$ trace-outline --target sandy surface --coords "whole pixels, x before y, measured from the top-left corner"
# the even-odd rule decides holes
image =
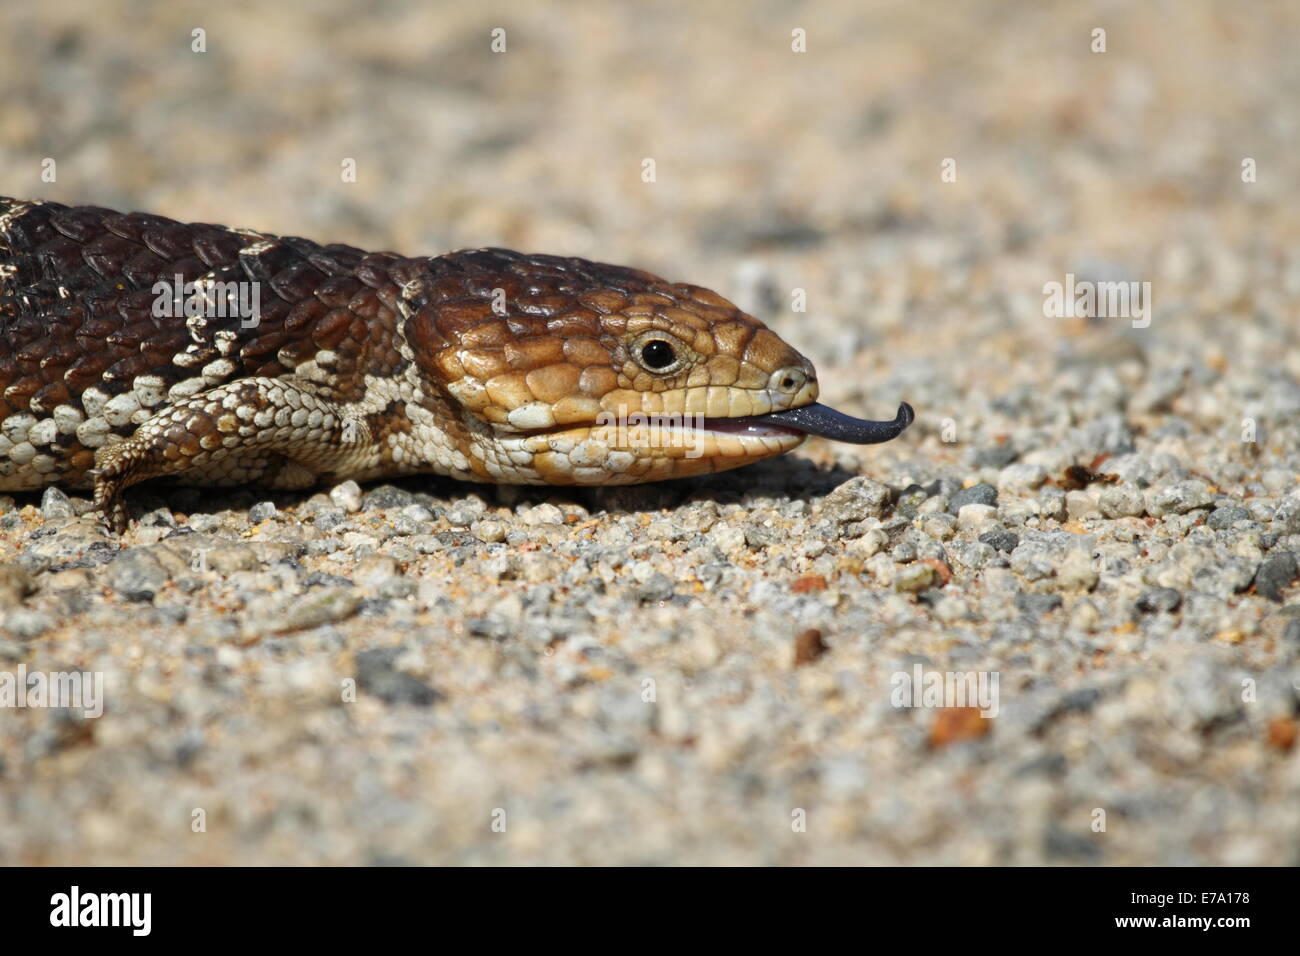
[[[495,244],[617,261],[713,287],[765,320],[818,364],[824,400],[852,413],[886,418],[906,398],[920,416],[903,440],[868,450],[812,441],[790,457],[717,478],[605,492],[475,489],[436,479],[296,495],[141,489],[139,526],[110,537],[61,495],[0,497],[0,673],[89,671],[105,678],[104,716],[36,707],[0,710],[0,863],[835,863],[1294,864],[1300,861],[1300,592],[1294,582],[1300,545],[1300,219],[1293,196],[1300,169],[1300,7],[1185,3],[739,4],[505,4],[164,5],[88,2],[0,9],[0,193],[99,204],[416,253]],[[1066,279],[1150,282],[1147,319],[1044,317],[1044,287]],[[900,681],[919,672],[997,680],[996,718],[969,708],[897,707]]]

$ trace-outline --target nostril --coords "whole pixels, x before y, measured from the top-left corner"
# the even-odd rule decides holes
[[[776,371],[771,377],[770,381],[772,387],[781,392],[789,394],[795,393],[805,385],[808,379],[807,374],[797,368],[784,368]]]

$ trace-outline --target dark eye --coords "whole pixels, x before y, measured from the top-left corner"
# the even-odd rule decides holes
[[[641,357],[646,366],[652,369],[663,369],[673,364],[676,360],[675,351],[669,343],[663,340],[656,339],[645,343],[642,348]]]

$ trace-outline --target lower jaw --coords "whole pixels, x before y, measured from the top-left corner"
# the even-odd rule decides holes
[[[499,440],[501,457],[510,457],[512,451],[530,455],[528,465],[518,464],[513,469],[516,482],[565,485],[621,485],[704,475],[728,470],[787,453],[802,444],[807,435],[784,427],[749,428],[709,427],[718,420],[707,420],[706,427],[677,430],[611,426],[569,428]]]

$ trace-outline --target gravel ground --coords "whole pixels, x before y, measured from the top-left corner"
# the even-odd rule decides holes
[[[1053,3],[714,5],[530,5],[487,2],[469,6],[173,4],[75,3],[0,10],[0,192],[125,207],[412,252],[496,243],[626,262],[715,288],[766,320],[817,363],[828,403],[879,419],[908,399],[919,420],[900,441],[865,450],[814,440],[789,457],[705,480],[583,492],[468,487],[437,478],[291,494],[139,488],[137,527],[111,536],[63,492],[0,497],[0,673],[87,671],[104,675],[104,715],[40,707],[0,710],[0,863],[1300,864],[1300,586],[1299,216],[1291,193],[1300,174],[1300,9],[1293,4]],[[1043,285],[1065,279],[1151,282],[1148,318],[1045,318]],[[997,688],[996,708],[897,706],[902,679],[967,672]],[[357,183],[337,181],[347,157],[357,159]],[[205,28],[208,53],[190,52],[193,28]],[[507,52],[490,52],[492,28],[506,29]],[[57,182],[40,181],[42,158],[57,160]],[[793,29],[806,30],[807,53],[791,51]]]

